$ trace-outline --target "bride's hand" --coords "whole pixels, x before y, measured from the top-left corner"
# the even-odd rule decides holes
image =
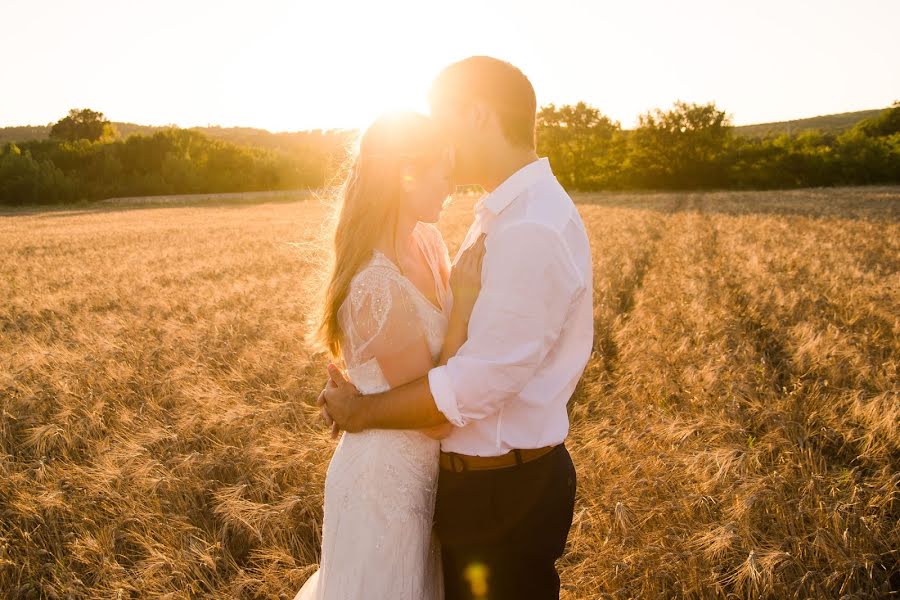
[[[481,288],[481,271],[485,248],[484,238],[486,234],[481,234],[474,244],[465,250],[451,270],[450,279],[450,284],[453,296],[453,311],[461,318],[468,321]]]

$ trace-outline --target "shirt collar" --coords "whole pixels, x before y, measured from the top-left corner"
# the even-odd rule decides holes
[[[486,210],[496,215],[506,208],[510,203],[532,185],[547,177],[553,176],[548,157],[543,157],[522,167],[511,175],[496,188],[477,202],[475,206],[476,213]]]

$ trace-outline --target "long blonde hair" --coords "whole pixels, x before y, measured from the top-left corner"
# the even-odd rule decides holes
[[[357,151],[350,157],[346,175],[339,189],[337,207],[338,215],[333,234],[333,251],[330,275],[325,286],[314,341],[336,358],[341,356],[342,333],[338,318],[338,312],[348,293],[351,281],[360,268],[371,258],[373,250],[386,231],[394,235],[405,196],[402,180],[405,168],[419,171],[433,165],[440,159],[444,146],[435,126],[429,117],[415,112],[399,112],[381,116],[375,120],[361,136]]]

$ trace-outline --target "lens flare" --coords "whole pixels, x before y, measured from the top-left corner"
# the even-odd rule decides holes
[[[485,600],[487,599],[489,570],[488,567],[482,563],[474,562],[468,565],[464,572],[464,576],[470,585],[473,598]]]

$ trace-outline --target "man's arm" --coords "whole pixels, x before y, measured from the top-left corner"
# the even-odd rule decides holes
[[[420,429],[433,427],[448,423],[447,419],[437,408],[431,395],[427,377],[421,377],[410,382],[382,393],[361,395],[352,384],[347,381],[336,366],[329,364],[328,371],[331,380],[320,397],[320,405],[324,396],[326,400],[328,413],[342,429],[353,432],[368,429]]]

